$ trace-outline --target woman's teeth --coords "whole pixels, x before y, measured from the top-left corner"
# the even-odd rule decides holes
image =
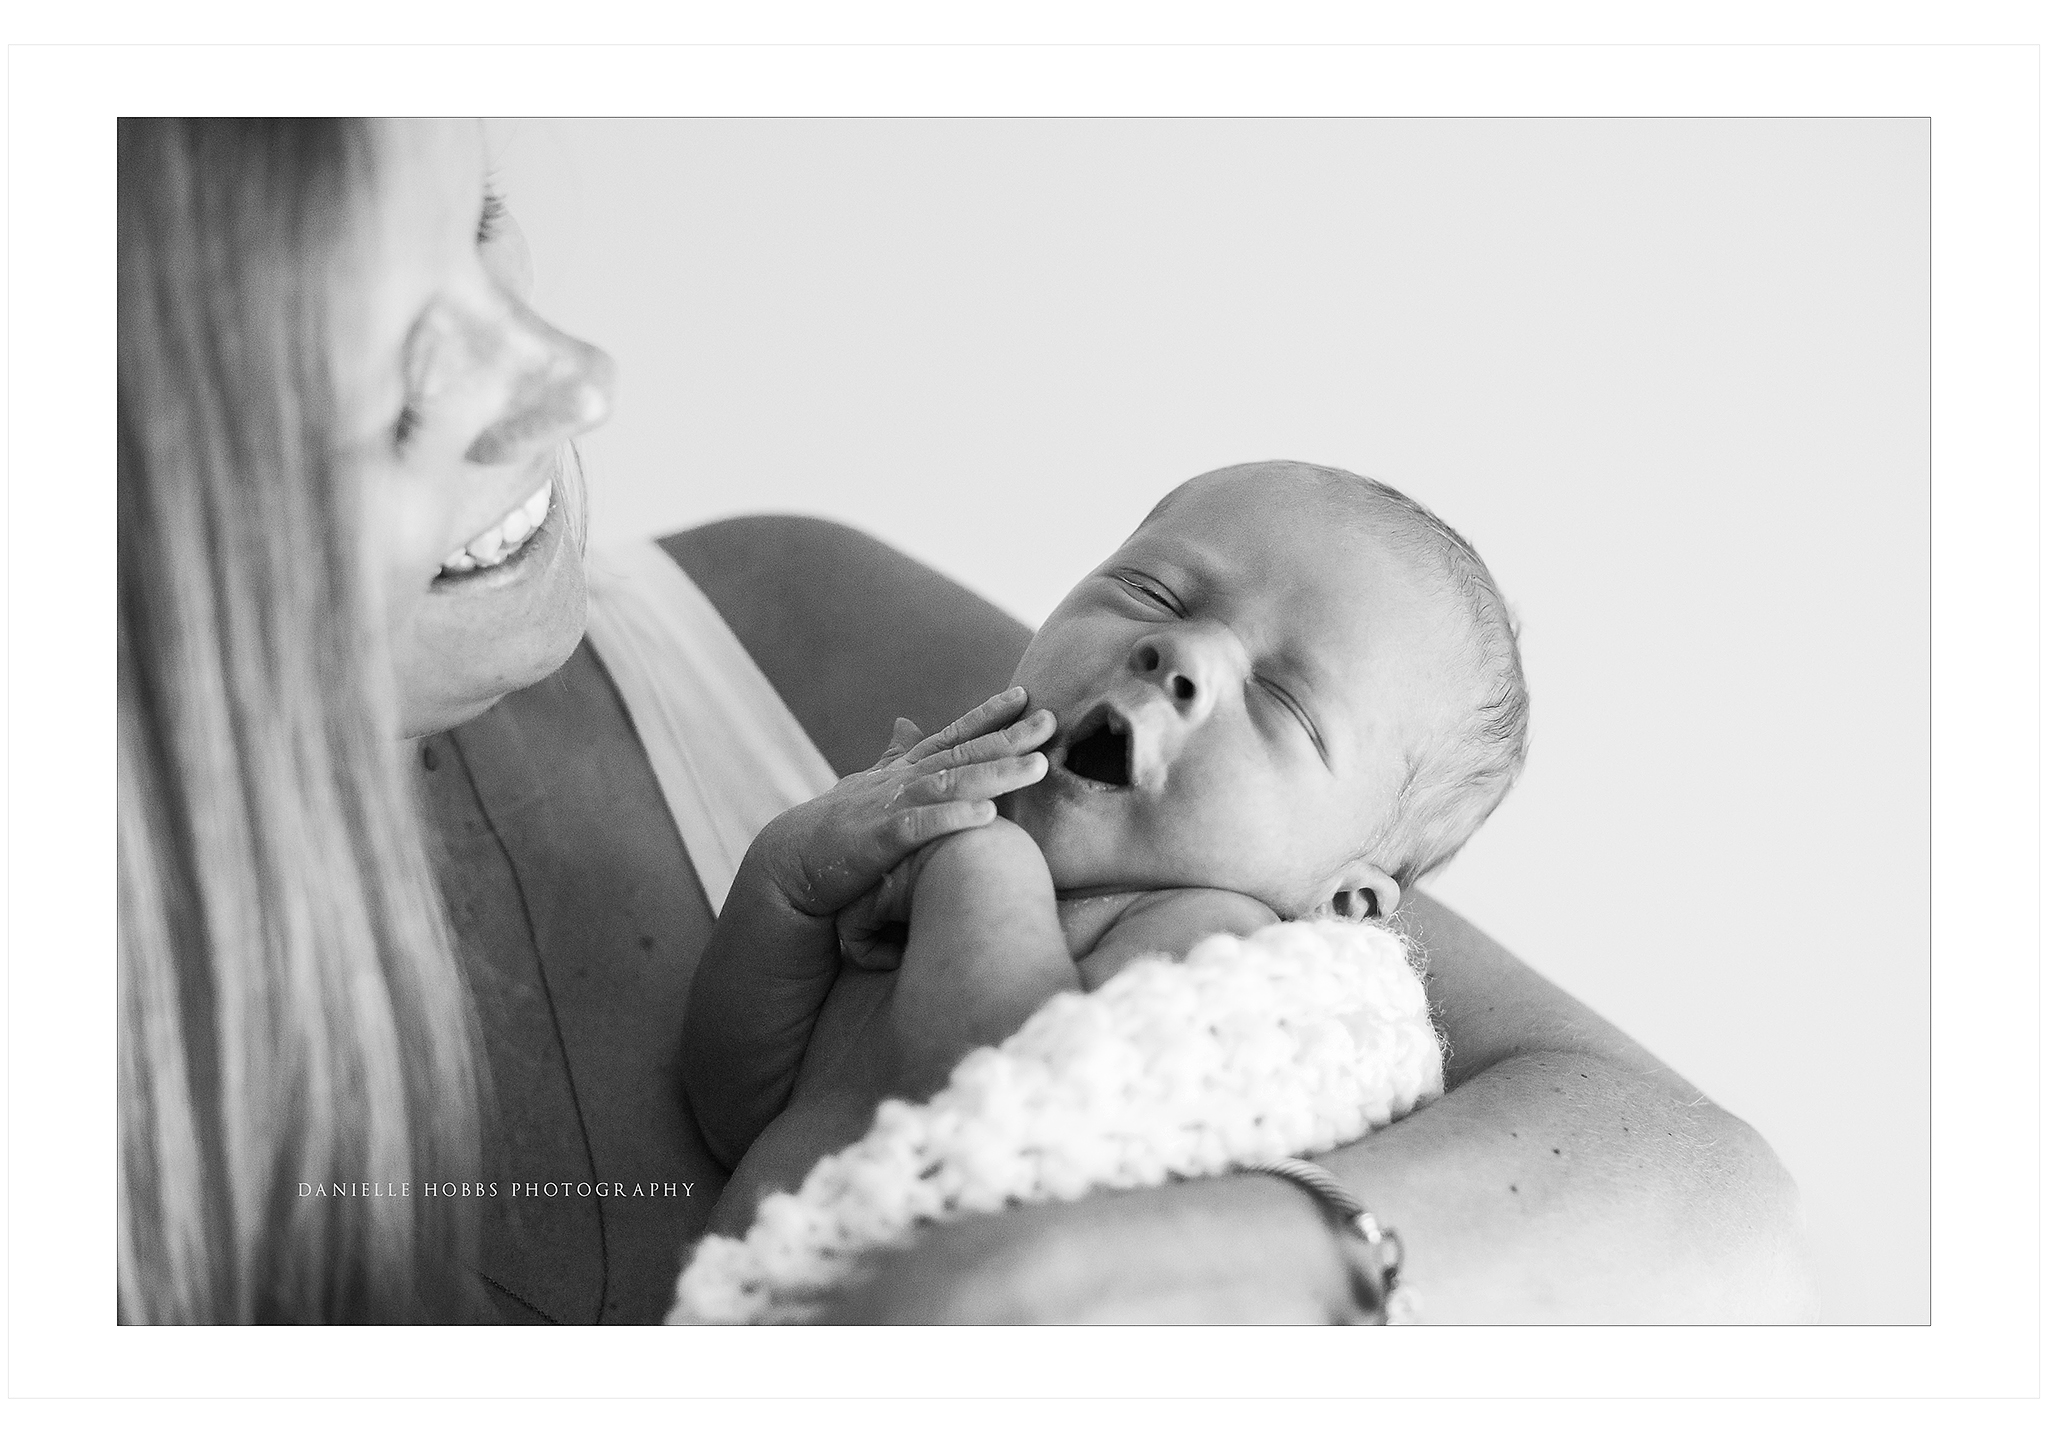
[[[536,493],[492,527],[446,558],[442,564],[442,574],[460,574],[497,566],[517,552],[528,536],[543,523],[551,503],[552,483],[552,477]]]

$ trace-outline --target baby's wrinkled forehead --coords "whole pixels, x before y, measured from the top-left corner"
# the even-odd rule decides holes
[[[1217,560],[1243,588],[1267,584],[1285,588],[1309,578],[1375,580],[1377,592],[1404,582],[1409,589],[1431,590],[1433,568],[1405,542],[1401,516],[1377,497],[1360,478],[1298,463],[1265,462],[1233,467],[1195,477],[1167,493],[1127,541],[1124,549],[1153,553],[1183,551]]]

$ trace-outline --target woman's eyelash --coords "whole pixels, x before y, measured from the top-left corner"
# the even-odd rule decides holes
[[[486,175],[484,182],[482,198],[475,231],[475,242],[480,247],[486,246],[502,232],[508,212],[507,202],[495,175]],[[402,448],[417,431],[422,419],[418,410],[409,402],[402,408],[393,428],[394,442]]]
[[[507,211],[507,202],[494,177],[488,177],[485,182],[483,198],[476,231],[476,243],[480,246],[487,244],[498,235],[502,228]]]

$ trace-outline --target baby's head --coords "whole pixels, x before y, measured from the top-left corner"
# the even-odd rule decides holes
[[[1286,918],[1330,908],[1343,915],[1390,914],[1403,890],[1450,858],[1502,799],[1520,769],[1526,746],[1527,700],[1512,622],[1487,570],[1464,540],[1427,510],[1380,483],[1333,469],[1281,461],[1234,466],[1196,478],[1169,494],[1115,554],[1068,595],[1033,638],[1014,679],[1058,719],[1046,780],[1006,800],[1005,810],[1041,844],[1057,887],[1066,892],[1215,887],[1255,896]]]

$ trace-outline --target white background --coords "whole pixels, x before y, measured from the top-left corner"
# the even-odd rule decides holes
[[[1285,455],[1371,473],[1430,504],[1474,541],[1519,612],[1533,699],[1533,752],[1521,786],[1433,890],[1764,1132],[1804,1189],[1830,1321],[1921,1322],[1929,1317],[1929,123],[1906,120],[1036,120],[508,121],[492,128],[502,185],[533,245],[542,314],[614,352],[621,374],[614,420],[584,442],[597,543],[743,511],[813,512],[864,527],[1035,622],[1180,479],[1228,462]]]

